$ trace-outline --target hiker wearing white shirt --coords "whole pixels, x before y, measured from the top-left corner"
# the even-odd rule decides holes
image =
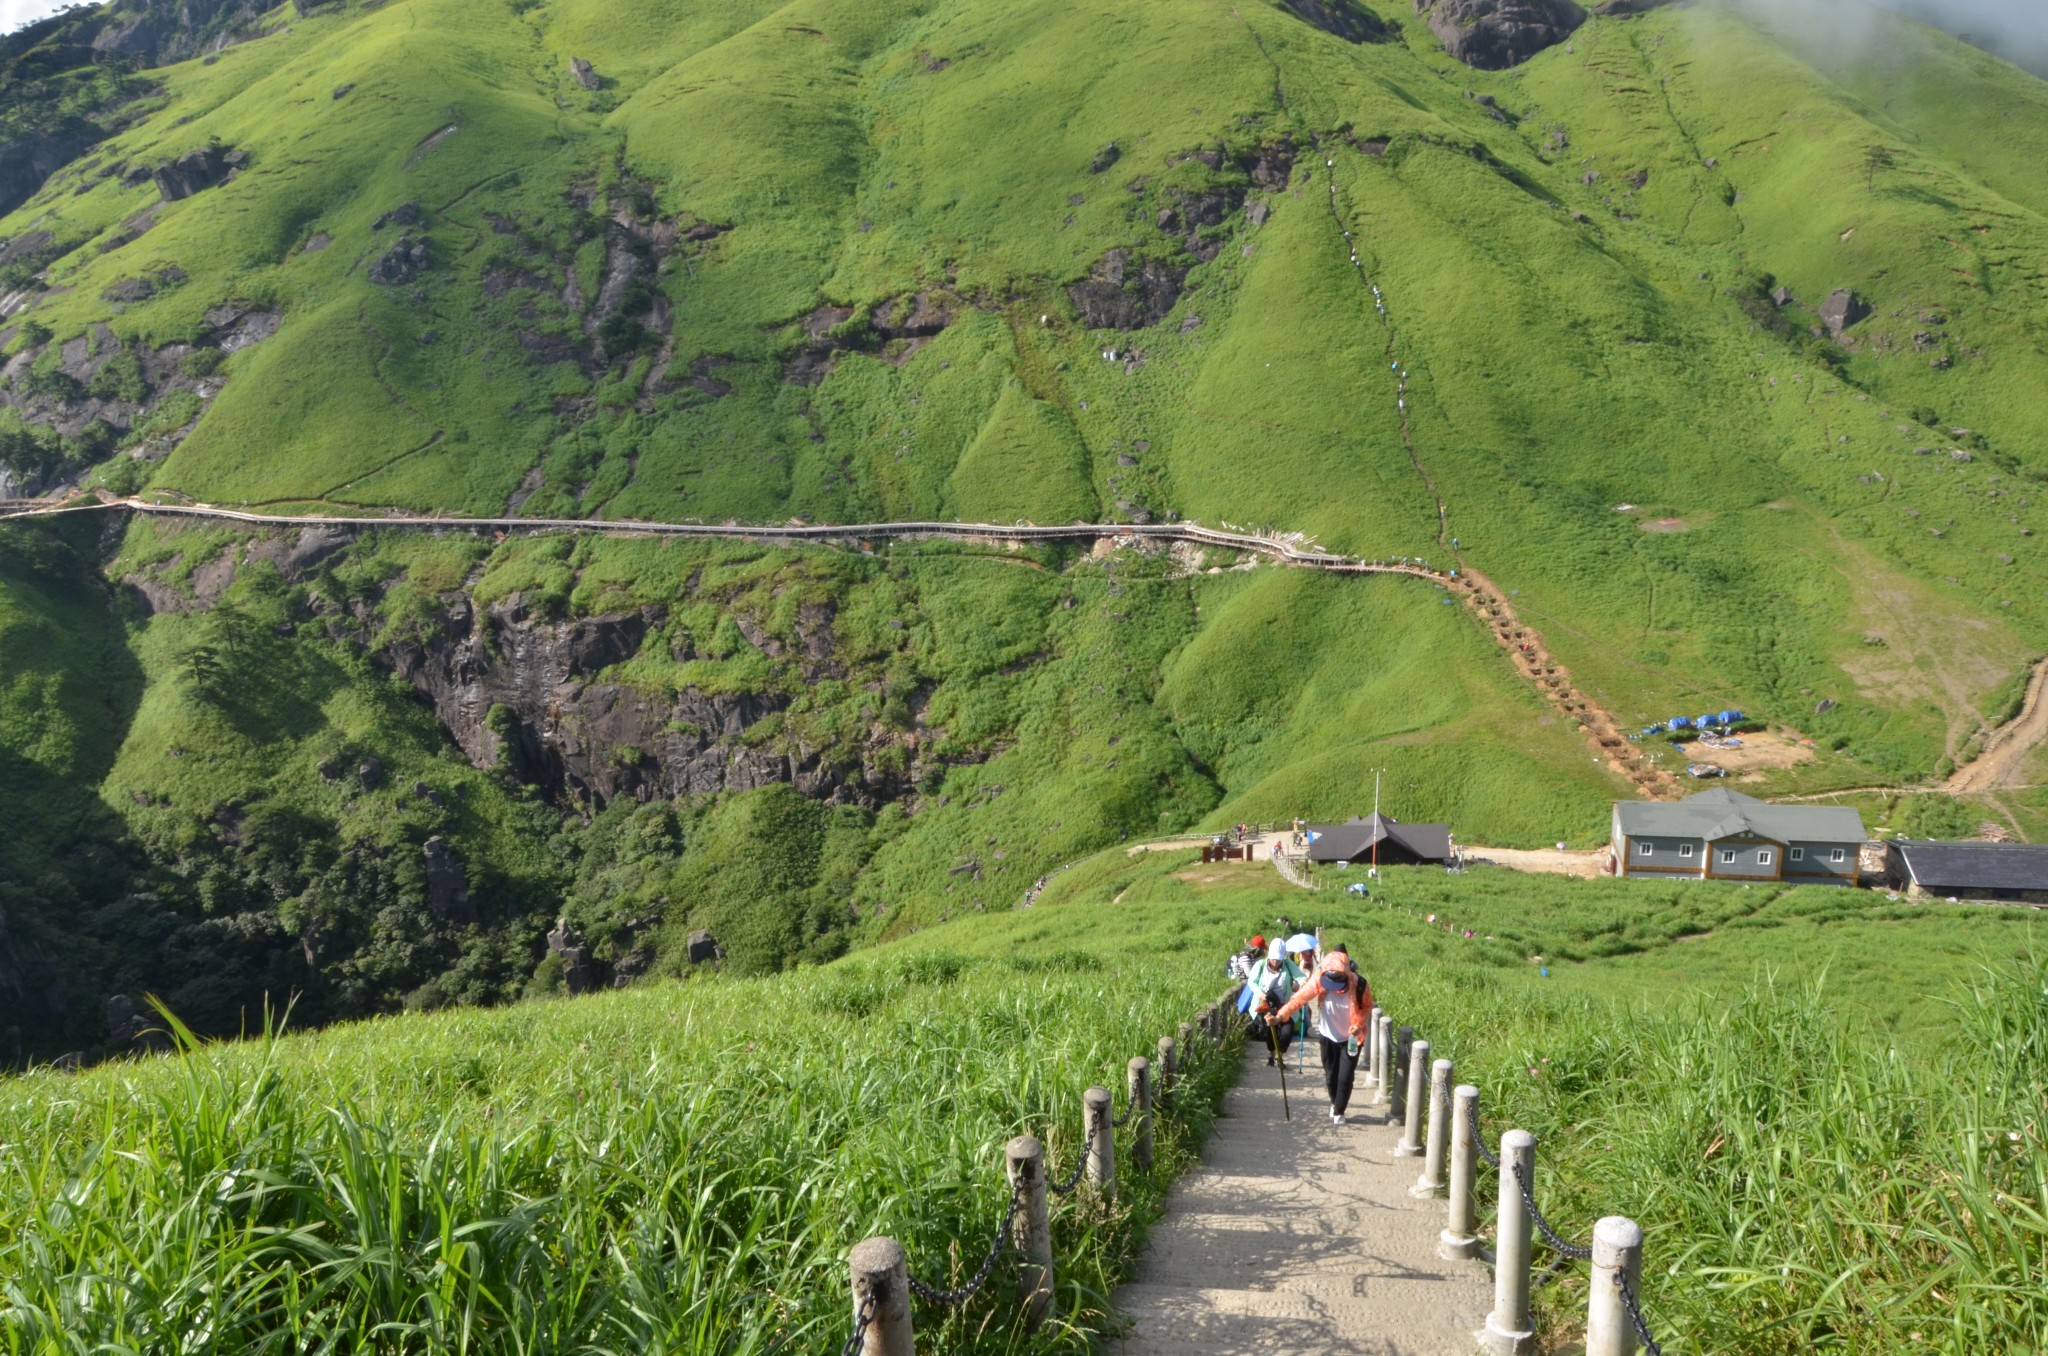
[[[1333,1125],[1345,1125],[1345,1116],[1373,1000],[1363,976],[1354,969],[1347,953],[1341,948],[1325,955],[1312,982],[1303,984],[1277,1014],[1282,1020],[1305,1008],[1315,1007],[1315,1031],[1322,1059]]]

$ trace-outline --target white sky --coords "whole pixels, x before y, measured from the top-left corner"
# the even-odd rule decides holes
[[[0,32],[11,32],[64,7],[71,0],[0,0]]]

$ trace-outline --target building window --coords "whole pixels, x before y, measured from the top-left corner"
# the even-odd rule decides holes
[[[1680,845],[1679,854],[1680,858],[1689,858],[1693,856],[1693,845],[1689,843]]]
[[[1837,848],[1832,851],[1830,860],[1834,863],[1839,864],[1845,862],[1846,858],[1846,849]]]
[[[1733,850],[1723,849],[1719,858],[1722,865],[1731,865],[1735,863],[1737,853]]]
[[[1637,845],[1638,856],[1646,858],[1653,856],[1653,846],[1650,842],[1639,841]]]
[[[1789,860],[1792,862],[1801,862],[1804,858],[1804,849],[1799,847],[1793,847],[1789,849]]]
[[[1757,855],[1757,861],[1759,866],[1768,866],[1772,864],[1773,860],[1773,852],[1769,849],[1760,849]]]

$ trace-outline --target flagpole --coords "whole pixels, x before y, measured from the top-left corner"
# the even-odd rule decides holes
[[[1382,769],[1375,769],[1374,840],[1372,846],[1372,876],[1377,879],[1377,866],[1378,844],[1383,825],[1380,816],[1380,793]]]

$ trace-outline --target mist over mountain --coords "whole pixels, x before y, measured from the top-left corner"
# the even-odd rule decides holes
[[[1948,31],[2048,79],[2048,9],[2037,0],[1882,0],[1890,9]]]

